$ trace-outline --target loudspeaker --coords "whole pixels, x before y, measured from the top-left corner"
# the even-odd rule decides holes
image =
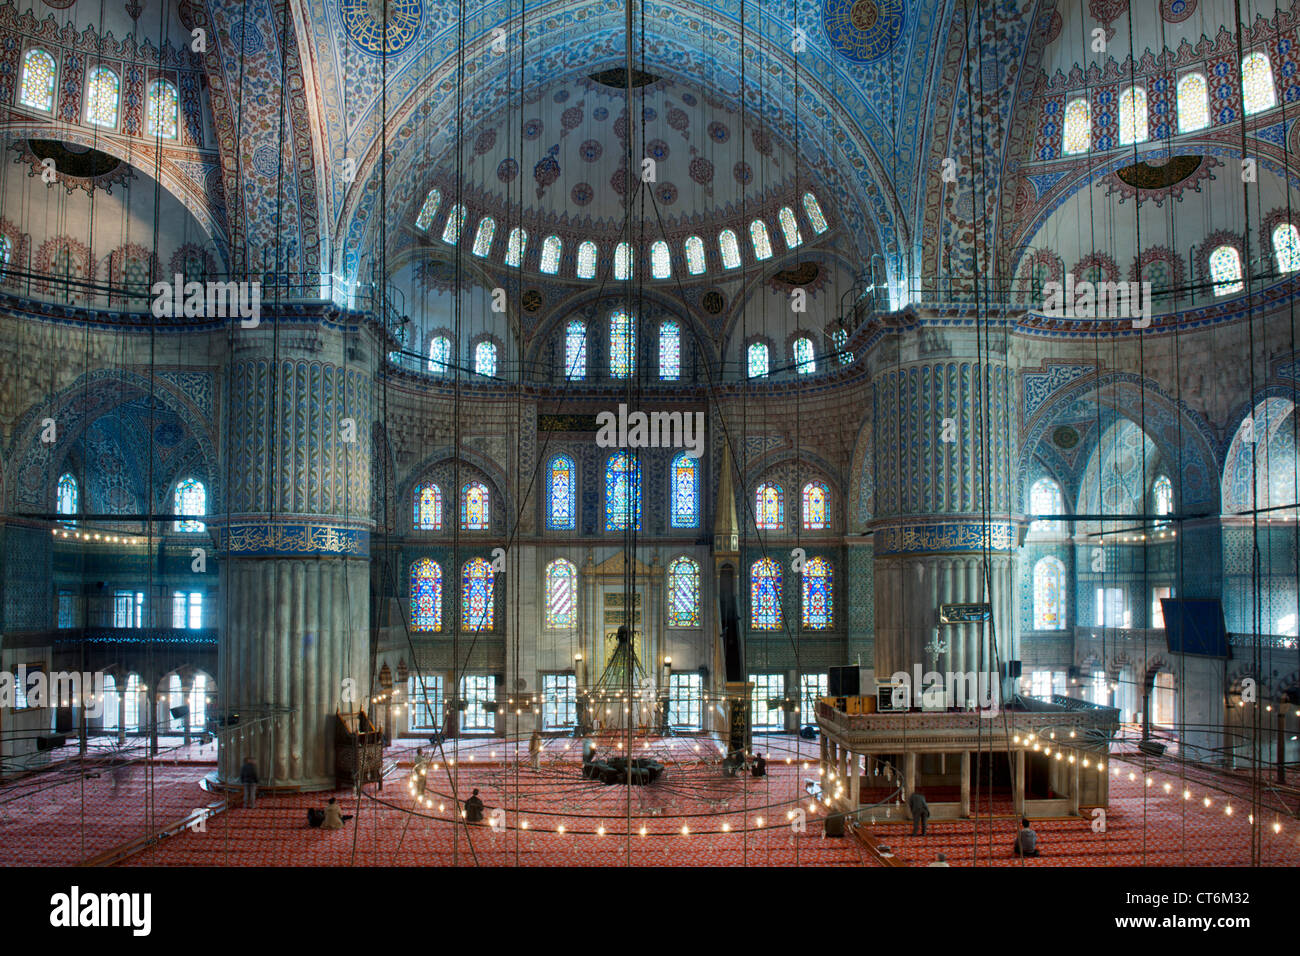
[[[828,837],[844,837],[844,819],[842,815],[835,814],[825,818],[825,835]]]
[[[1069,666],[1067,670],[1067,679],[1076,680],[1080,677],[1080,669],[1076,666]]]
[[[482,706],[485,713],[496,713],[498,708],[498,701],[483,701]]]
[[[169,712],[172,718],[176,718],[189,717],[190,709],[186,703],[179,706],[170,708]]]
[[[36,742],[38,751],[47,751],[59,748],[65,746],[67,742],[67,735],[50,735],[38,737]]]
[[[1165,745],[1153,740],[1143,740],[1138,743],[1138,749],[1144,753],[1153,756],[1159,756],[1163,755],[1166,749]]]
[[[1013,660],[1005,662],[1002,666],[1003,678],[1018,679],[1022,676],[1022,661],[1018,660]]]
[[[857,665],[829,668],[828,685],[828,694],[833,697],[848,696],[857,696],[861,693],[860,684],[860,672]]]

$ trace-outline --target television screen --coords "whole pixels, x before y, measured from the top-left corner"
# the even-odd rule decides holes
[[[1161,598],[1168,647],[1171,653],[1180,653],[1223,658],[1230,656],[1222,606],[1220,599],[1193,599]]]

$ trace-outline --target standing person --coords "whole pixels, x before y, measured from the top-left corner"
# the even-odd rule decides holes
[[[243,787],[243,796],[244,806],[249,809],[254,809],[257,791],[257,785],[259,781],[255,764],[251,758],[246,756],[239,775],[239,780]]]
[[[542,750],[542,736],[539,730],[534,730],[531,737],[529,747],[532,769],[536,771],[540,770],[540,765]]]
[[[913,826],[911,835],[917,835],[918,825],[921,836],[925,836],[928,818],[930,814],[927,801],[922,793],[918,790],[914,790],[908,801],[908,805],[912,818]]]

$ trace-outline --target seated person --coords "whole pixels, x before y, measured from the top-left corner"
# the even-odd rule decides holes
[[[761,754],[756,754],[753,762],[751,765],[751,773],[753,777],[761,777],[765,776],[766,770],[766,761]]]
[[[1013,854],[1017,856],[1030,857],[1039,857],[1039,853],[1037,845],[1037,834],[1031,827],[1028,818],[1023,818],[1021,822],[1021,828],[1013,845]]]
[[[484,802],[478,797],[479,789],[474,789],[470,798],[465,801],[465,820],[469,823],[481,823],[483,818]]]
[[[342,815],[340,808],[335,798],[331,797],[328,802],[324,810],[324,818],[321,824],[321,829],[332,830],[341,829],[346,821],[352,819],[352,815]]]

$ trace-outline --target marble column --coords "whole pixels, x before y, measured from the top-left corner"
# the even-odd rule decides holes
[[[1076,759],[1074,763],[1070,766],[1070,797],[1071,813],[1077,816],[1080,812],[1080,762]]]
[[[918,757],[915,752],[909,752],[904,755],[904,801],[908,800],[915,791],[916,787],[916,774]]]
[[[960,814],[963,818],[971,816],[971,751],[962,751],[961,756],[961,800]]]
[[[1016,815],[1023,815],[1025,807],[1025,792],[1026,752],[1022,749],[1015,751],[1012,772],[1013,805]]]
[[[855,753],[850,753],[851,765],[851,776],[849,790],[849,799],[850,809],[856,810],[860,804],[860,787],[861,781],[860,777],[861,771],[860,756]]]

